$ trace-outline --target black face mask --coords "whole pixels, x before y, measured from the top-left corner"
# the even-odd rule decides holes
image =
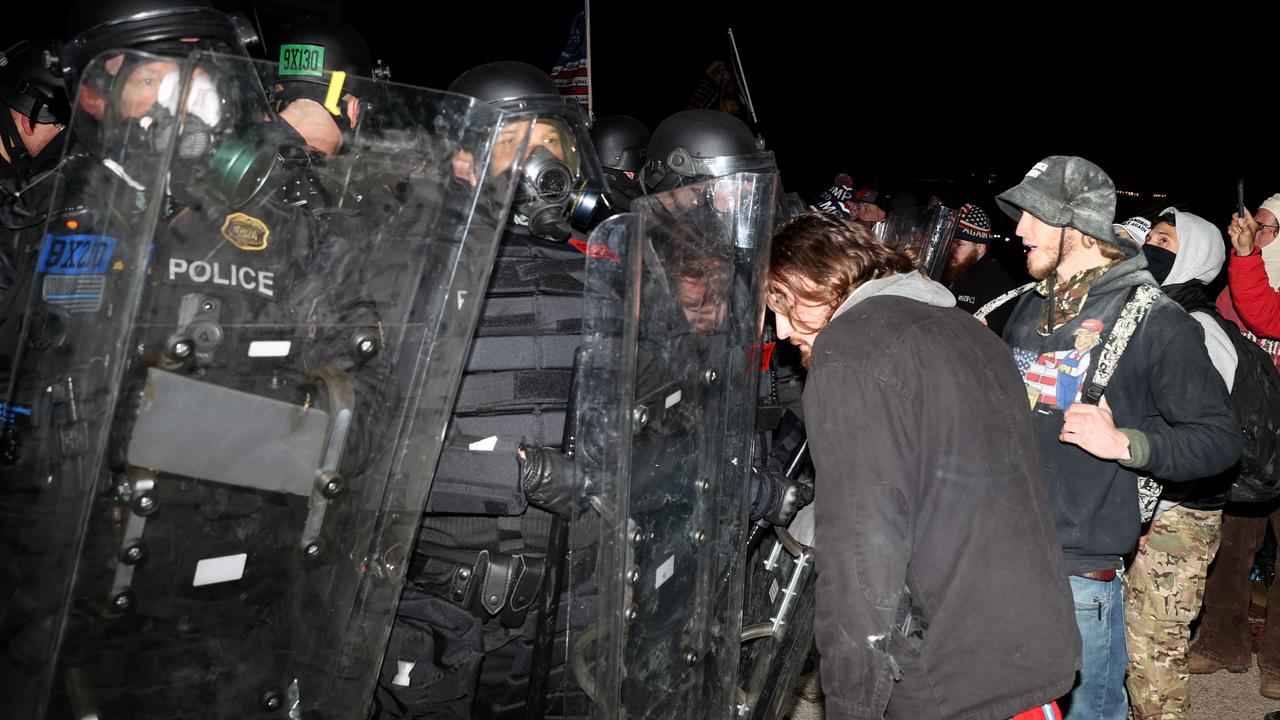
[[[1144,244],[1142,250],[1147,260],[1147,269],[1157,282],[1163,284],[1171,272],[1177,254],[1159,246]]]

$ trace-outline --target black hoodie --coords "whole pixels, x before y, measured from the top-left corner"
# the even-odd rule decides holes
[[[1038,334],[1045,298],[1034,292],[1023,295],[1005,329],[1003,338],[1012,346],[1028,392],[1035,432],[1069,574],[1121,567],[1121,558],[1135,547],[1140,525],[1136,470],[1168,482],[1183,482],[1211,476],[1234,465],[1243,449],[1238,425],[1223,381],[1207,356],[1201,326],[1170,298],[1160,296],[1134,333],[1104,394],[1114,415],[1115,425],[1129,435],[1132,460],[1123,462],[1099,459],[1078,447],[1059,441],[1064,409],[1077,400],[1096,368],[1101,346],[1137,284],[1155,285],[1139,254],[1117,263],[1095,282],[1079,314],[1046,338]],[[1078,352],[1076,332],[1098,327],[1103,328],[1099,344]]]

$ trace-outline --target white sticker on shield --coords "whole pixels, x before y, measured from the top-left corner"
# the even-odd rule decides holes
[[[247,560],[247,552],[239,554],[201,560],[197,564],[193,583],[193,587],[209,585],[238,580],[243,576]]]
[[[659,588],[674,575],[674,563],[675,555],[673,554],[658,568],[655,574],[655,590]]]

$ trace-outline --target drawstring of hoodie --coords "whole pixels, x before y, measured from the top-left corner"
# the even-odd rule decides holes
[[[1048,320],[1047,326],[1050,333],[1052,333],[1055,327],[1054,318],[1054,313],[1056,302],[1056,277],[1058,268],[1062,261],[1062,257],[1065,241],[1066,226],[1062,226],[1060,232],[1057,253],[1054,266],[1050,270],[1047,296],[1046,296]]]

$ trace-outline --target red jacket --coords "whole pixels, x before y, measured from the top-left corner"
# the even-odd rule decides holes
[[[1248,256],[1237,256],[1233,250],[1229,257],[1228,272],[1230,293],[1234,308],[1245,328],[1259,336],[1271,338],[1280,338],[1280,292],[1272,288],[1266,273],[1261,253],[1256,252]]]
[[[1234,302],[1229,287],[1224,287],[1215,302],[1218,312],[1225,318],[1233,322],[1244,336],[1257,344],[1273,358],[1278,370],[1280,370],[1280,340],[1257,336],[1247,328],[1234,307]]]

